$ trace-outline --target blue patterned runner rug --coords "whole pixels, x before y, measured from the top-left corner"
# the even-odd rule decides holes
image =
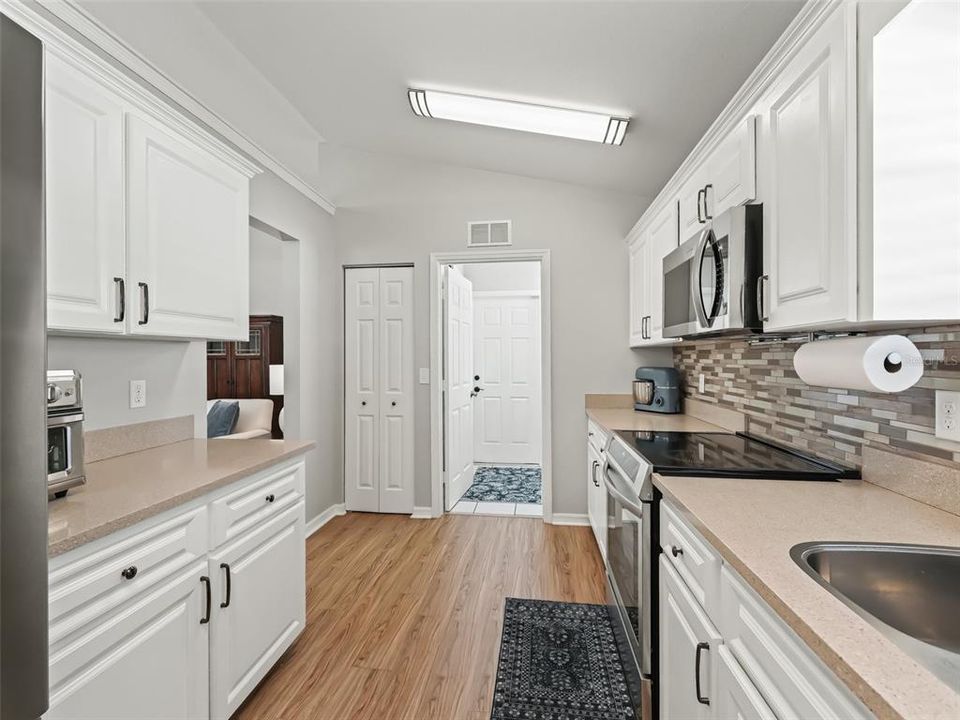
[[[605,605],[582,604],[506,598],[504,619],[491,720],[631,720],[637,716],[631,704],[612,625]]]

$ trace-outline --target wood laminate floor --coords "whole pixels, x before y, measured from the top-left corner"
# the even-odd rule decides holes
[[[234,716],[238,720],[282,719],[485,720],[489,718],[497,664],[504,598],[508,596],[592,603],[604,602],[604,580],[601,560],[589,527],[548,526],[538,519],[448,515],[436,520],[413,520],[406,516],[352,513],[331,521],[307,541],[307,627],[299,639]]]

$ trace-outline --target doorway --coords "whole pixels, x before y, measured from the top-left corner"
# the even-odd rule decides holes
[[[431,277],[437,300],[432,332],[435,410],[439,394],[439,413],[434,415],[434,514],[452,513],[549,518],[550,478],[549,449],[549,294],[548,257],[546,252],[522,253],[508,251],[494,255],[487,253],[434,256]]]

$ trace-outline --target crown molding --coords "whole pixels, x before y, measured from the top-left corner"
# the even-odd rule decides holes
[[[772,47],[745,81],[644,212],[627,235],[626,242],[631,244],[642,231],[646,222],[657,213],[678,194],[683,184],[729,132],[746,118],[750,110],[800,48],[834,11],[843,5],[853,4],[856,0],[809,0],[800,10]]]
[[[216,148],[217,154],[227,157],[242,171],[251,176],[268,169],[331,215],[337,210],[335,204],[254,141],[185,89],[104,26],[73,0],[48,0],[42,4],[29,0],[0,0],[0,11],[40,38],[46,47],[74,63],[82,61],[82,69],[97,76],[163,121],[172,125],[209,149]]]

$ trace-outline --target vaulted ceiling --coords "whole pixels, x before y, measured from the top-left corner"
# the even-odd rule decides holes
[[[318,157],[343,157],[344,150],[393,155],[609,189],[647,197],[653,197],[798,11],[798,0],[689,0],[620,2],[329,2],[222,0],[194,5],[211,24],[326,142],[318,147]],[[623,146],[617,147],[414,117],[404,94],[410,84],[492,94],[560,105],[618,111],[633,118]],[[141,3],[84,3],[108,25],[122,14],[136,13]]]

